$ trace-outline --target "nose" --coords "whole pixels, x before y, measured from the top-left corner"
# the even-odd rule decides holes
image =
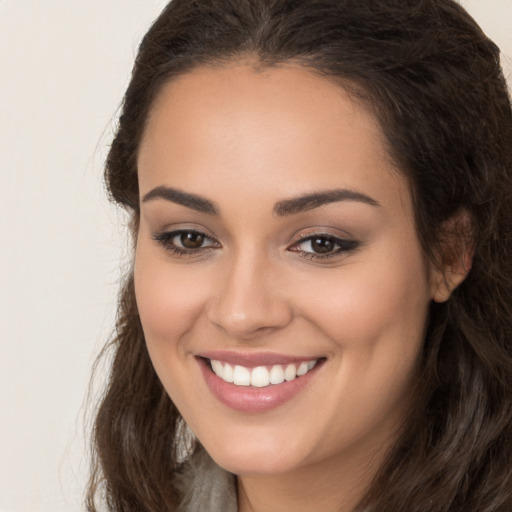
[[[293,317],[293,309],[286,292],[281,273],[275,264],[254,254],[247,254],[225,263],[225,268],[219,273],[218,286],[209,305],[207,314],[209,321],[233,338],[240,340],[247,340],[282,328],[289,324]]]

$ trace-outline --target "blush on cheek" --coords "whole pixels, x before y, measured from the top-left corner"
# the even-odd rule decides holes
[[[135,293],[141,321],[148,346],[152,343],[170,344],[169,342],[178,343],[186,333],[190,331],[201,312],[208,295],[208,286],[198,284],[205,281],[197,270],[193,272],[185,266],[173,264],[168,261],[146,244],[141,243],[137,248],[134,271]]]
[[[136,299],[142,325],[147,338],[159,339],[163,338],[172,339],[176,339],[187,323],[190,316],[192,316],[192,305],[188,303],[187,298],[182,295],[172,284],[161,280],[146,279],[144,274],[137,277],[135,283]]]
[[[410,340],[413,345],[422,335],[427,315],[429,299],[428,294],[419,296],[417,289],[428,288],[421,282],[421,278],[417,272],[414,276],[400,275],[395,268],[389,268],[388,272],[380,273],[377,280],[370,275],[364,279],[359,275],[345,280],[329,296],[329,300],[325,300],[325,295],[316,297],[309,295],[307,306],[309,312],[324,329],[330,338],[345,349],[352,345],[357,348],[369,348],[380,341],[383,333],[394,333],[391,338]]]

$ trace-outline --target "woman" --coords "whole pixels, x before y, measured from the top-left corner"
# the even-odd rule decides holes
[[[512,506],[512,117],[509,97],[499,65],[499,51],[461,7],[451,0],[402,0],[378,3],[370,0],[175,0],[166,7],[141,44],[106,168],[106,181],[114,200],[131,212],[135,252],[134,265],[122,291],[111,376],[95,424],[96,463],[87,501],[90,512],[103,500],[112,511],[289,511],[447,511],[510,512]]]

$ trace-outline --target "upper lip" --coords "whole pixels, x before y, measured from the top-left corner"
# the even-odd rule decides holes
[[[242,352],[218,350],[199,353],[195,355],[198,357],[225,362],[234,365],[244,366],[249,368],[261,366],[268,366],[290,364],[295,364],[322,358],[318,356],[296,356],[281,354],[270,352]]]

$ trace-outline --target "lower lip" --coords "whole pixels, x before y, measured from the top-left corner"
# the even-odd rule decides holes
[[[267,411],[278,407],[293,399],[297,395],[307,386],[316,373],[324,361],[319,361],[314,368],[304,375],[297,378],[291,381],[286,381],[281,384],[271,385],[261,388],[245,386],[238,386],[232,383],[227,383],[216,375],[211,369],[208,362],[205,359],[197,358],[199,365],[207,385],[214,396],[222,403],[230,408],[241,412],[252,413],[258,413]]]

